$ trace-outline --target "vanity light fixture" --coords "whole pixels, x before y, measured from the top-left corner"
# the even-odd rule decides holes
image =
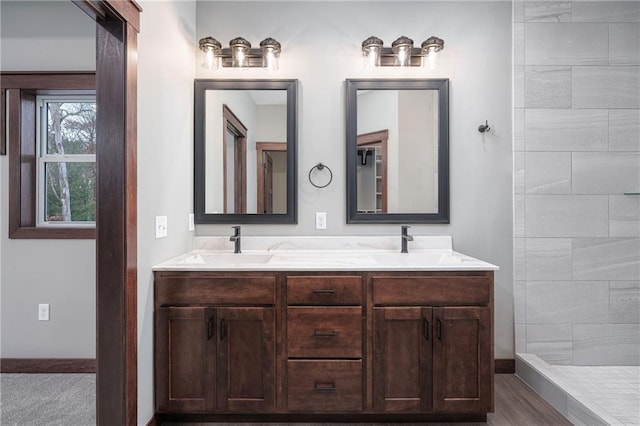
[[[420,48],[414,46],[413,40],[405,36],[401,36],[393,42],[391,47],[384,47],[383,41],[379,37],[372,36],[363,41],[362,46],[362,51],[365,67],[386,66],[398,66],[402,67],[411,66],[428,66],[433,67],[437,55],[444,47],[444,40],[434,36],[430,37],[422,43]]]
[[[234,38],[229,43],[229,48],[222,48],[222,44],[212,37],[206,37],[199,40],[199,48],[202,53],[202,66],[207,69],[211,70],[215,70],[221,67],[244,68],[250,68],[261,67],[273,71],[279,70],[279,59],[281,51],[281,44],[273,38],[267,38],[262,41],[259,48],[252,48],[250,42],[241,37]]]

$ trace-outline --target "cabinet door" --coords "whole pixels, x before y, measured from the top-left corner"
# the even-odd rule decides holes
[[[275,347],[274,338],[275,330],[274,309],[255,307],[217,308],[218,326],[217,406],[219,411],[228,412],[270,412],[275,410]]]
[[[486,307],[446,307],[433,309],[435,338],[433,340],[433,372],[434,411],[443,412],[468,412],[477,413],[493,411],[493,361],[492,357],[491,309]]]
[[[374,329],[374,407],[376,411],[395,412],[410,412],[414,413],[430,411],[432,406],[431,383],[432,353],[431,328],[432,309],[425,307],[387,307],[385,308],[375,308]]]
[[[156,318],[156,347],[155,351],[156,403],[158,412],[206,412],[214,410],[215,398],[215,339],[213,334],[215,326],[215,311],[209,308],[199,307],[186,307],[172,308],[160,308]]]

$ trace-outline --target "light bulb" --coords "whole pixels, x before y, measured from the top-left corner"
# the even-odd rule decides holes
[[[201,63],[203,67],[210,70],[214,70],[219,68],[220,55],[221,51],[221,46],[219,42],[211,37],[207,37],[199,40],[199,46],[201,53],[202,57],[202,61]]]
[[[444,41],[437,37],[433,36],[423,42],[421,46],[422,57],[422,63],[423,67],[429,67],[432,71],[435,67],[439,53],[444,47]]]
[[[231,40],[229,44],[231,49],[232,59],[232,66],[239,68],[244,68],[248,66],[248,58],[247,56],[251,48],[251,44],[244,38],[238,37],[232,40]]]
[[[382,49],[383,45],[383,41],[375,36],[371,36],[362,43],[363,64],[365,68],[373,68],[377,66],[380,66]]]
[[[269,71],[277,71],[279,68],[279,58],[281,50],[281,46],[279,42],[272,38],[267,38],[260,43],[260,47],[263,57],[262,66]]]
[[[409,64],[410,54],[407,49],[408,48],[402,47],[398,49],[397,53],[397,57],[398,65],[401,66],[408,66]]]
[[[411,66],[411,59],[413,44],[413,40],[407,37],[403,36],[400,37],[392,43],[392,51],[394,52],[396,59],[396,65],[404,67],[405,66]]]

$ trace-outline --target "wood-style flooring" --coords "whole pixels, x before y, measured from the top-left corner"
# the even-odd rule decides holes
[[[507,374],[496,374],[495,379],[495,412],[488,414],[486,423],[429,423],[429,425],[456,426],[474,425],[527,426],[541,426],[545,425],[562,426],[572,424],[526,384],[515,375]],[[167,426],[214,426],[225,426],[238,425],[238,423],[163,423]],[[331,426],[337,424],[313,423],[290,423],[287,425],[306,426]],[[244,425],[261,426],[276,426],[285,424],[271,423],[243,423]],[[381,426],[392,425],[384,423],[369,423],[369,425]],[[403,423],[404,426],[416,426],[418,423]]]

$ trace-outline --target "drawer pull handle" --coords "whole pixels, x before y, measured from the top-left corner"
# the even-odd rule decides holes
[[[440,340],[442,340],[443,335],[442,334],[442,322],[439,318],[437,321],[437,338]]]
[[[220,341],[222,341],[226,338],[228,329],[228,327],[226,322],[223,318],[220,322]]]
[[[215,329],[213,324],[215,320],[215,319],[213,316],[208,320],[207,325],[207,336],[208,340],[211,340],[214,335],[214,331]]]
[[[315,383],[314,388],[315,391],[327,392],[330,391],[335,391],[337,390],[335,385],[336,384],[332,382],[330,383]]]
[[[425,319],[423,319],[423,335],[426,340],[429,341],[430,337],[429,338],[430,331],[429,333],[430,325],[429,320]]]
[[[338,334],[334,331],[314,331],[313,335],[315,336],[313,337],[334,337]]]
[[[316,289],[312,291],[314,292],[312,293],[319,294],[335,294],[337,290],[333,289]]]

